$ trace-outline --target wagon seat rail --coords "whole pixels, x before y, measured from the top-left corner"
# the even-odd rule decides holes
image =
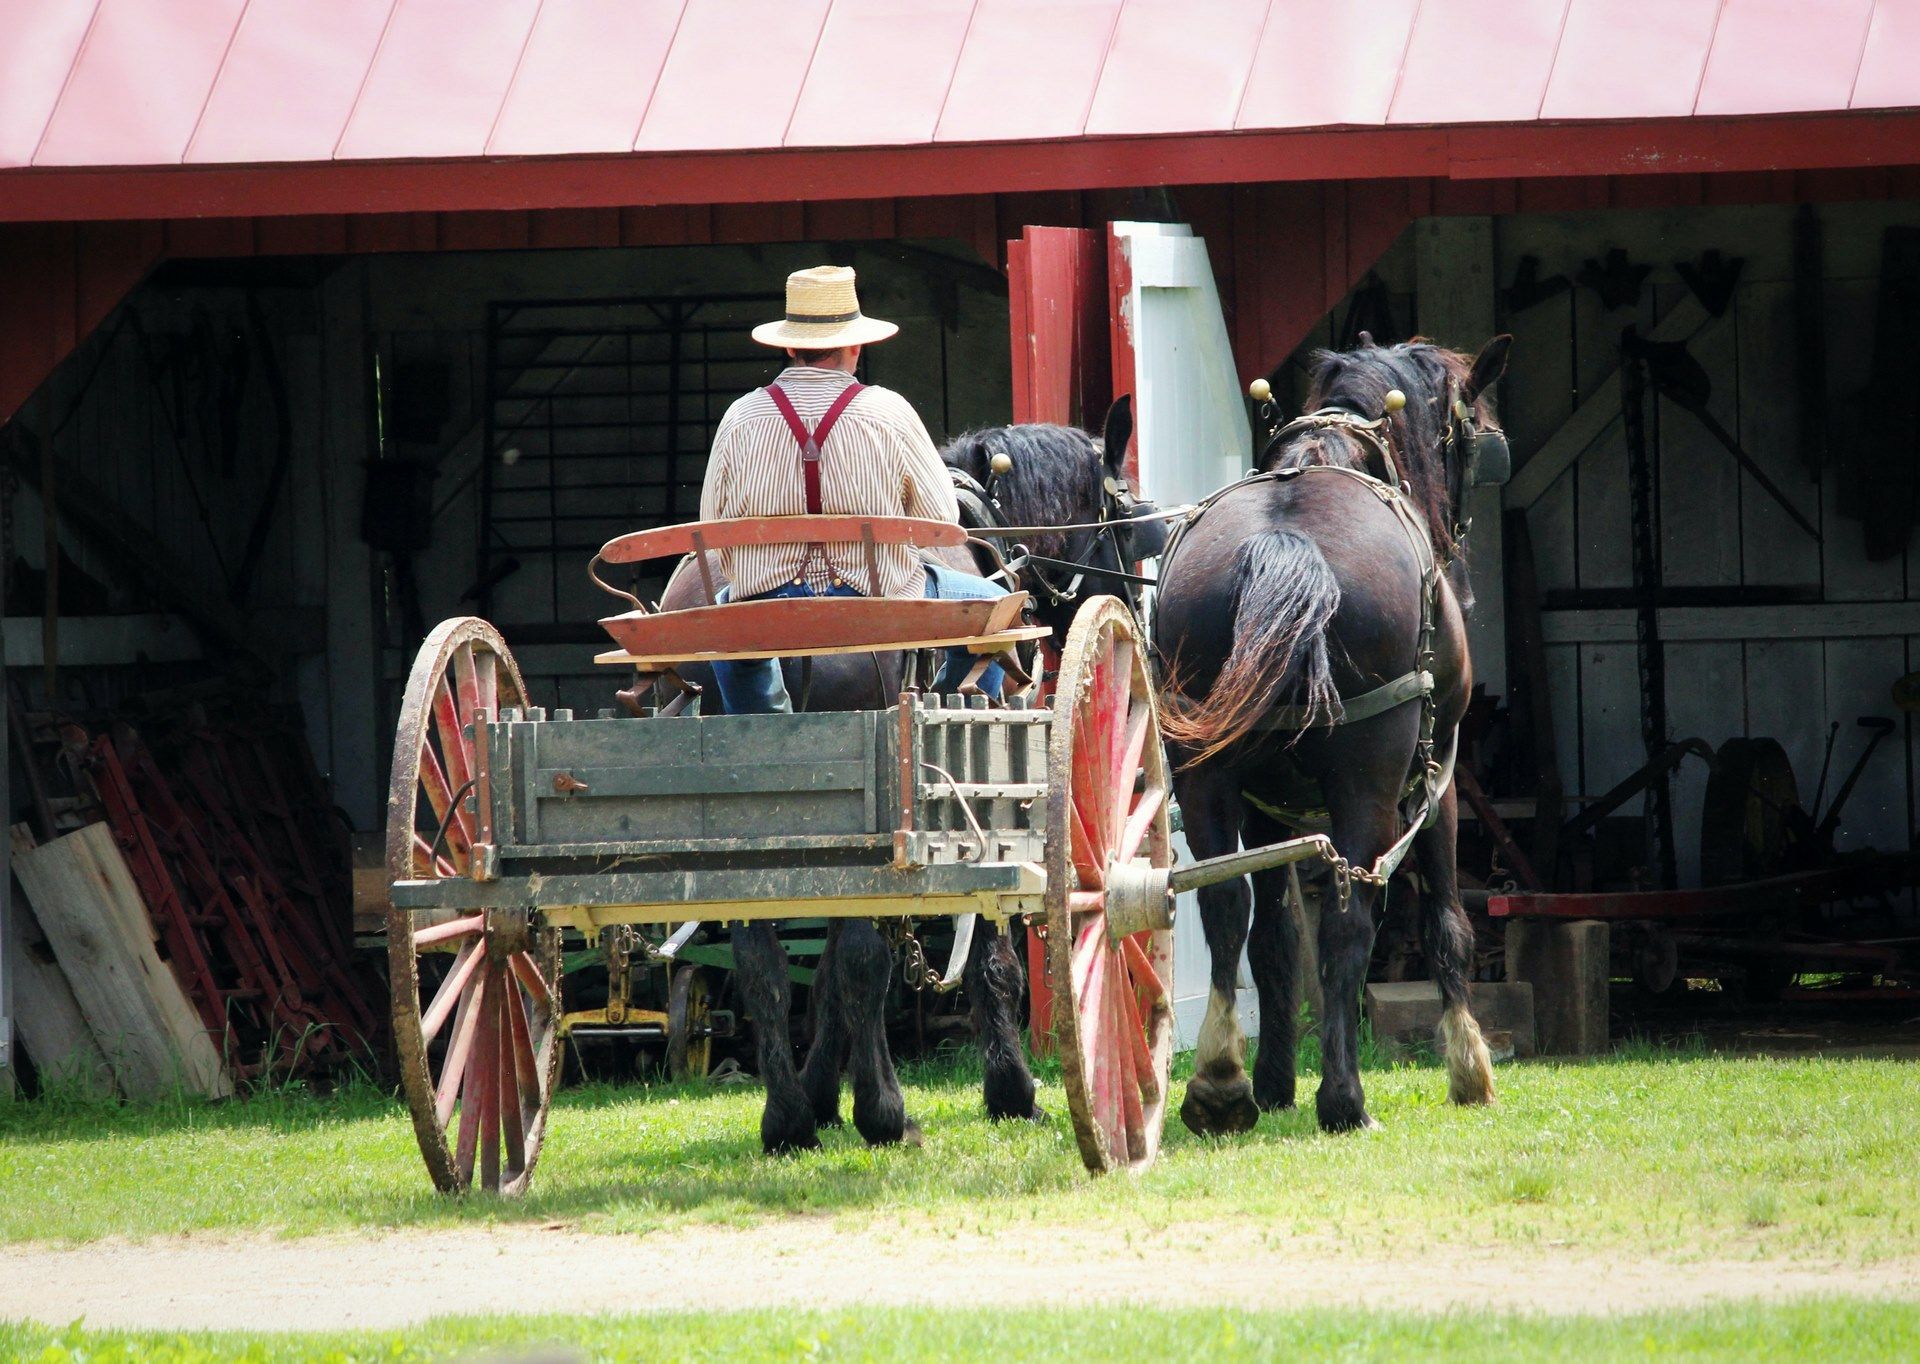
[[[988,602],[890,598],[881,594],[876,550],[883,545],[930,550],[965,546],[969,534],[957,524],[922,518],[839,516],[776,516],[687,523],[621,535],[603,545],[590,571],[597,585],[636,608],[599,622],[621,648],[597,655],[596,662],[656,671],[680,663],[964,646],[980,655],[996,654],[1048,634],[1044,627],[1021,625],[1029,594],[1018,591]],[[689,557],[699,574],[709,602],[721,595],[711,556],[724,549],[781,545],[856,546],[864,551],[868,573],[867,596],[745,600],[667,611],[655,609],[598,576],[597,567],[673,557]]]

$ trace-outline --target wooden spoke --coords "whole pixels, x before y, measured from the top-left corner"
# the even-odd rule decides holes
[[[444,1127],[451,1118],[467,1078],[469,1062],[480,1028],[487,989],[487,973],[482,972],[472,982],[463,996],[453,1038],[448,1050],[436,1094],[436,1114],[440,1125]]]
[[[433,853],[427,836],[416,831],[412,836],[415,857],[410,870],[410,877],[431,877],[448,878],[460,875],[459,871],[449,859]]]
[[[469,942],[462,946],[453,966],[439,987],[428,1011],[423,1017],[421,1030],[424,1041],[430,1045],[461,998],[469,978],[484,959],[484,954],[475,943]]]
[[[527,952],[515,952],[508,960],[516,977],[539,1007],[552,1009],[552,994],[540,969]]]
[[[485,926],[485,915],[473,915],[446,921],[415,931],[412,939],[417,949],[456,938],[468,936],[481,932]]]
[[[525,1156],[525,1110],[519,1082],[518,1052],[511,1020],[519,1014],[520,1007],[517,990],[503,988],[499,1005],[499,1030],[502,1042],[498,1050],[499,1067],[495,1087],[498,1098],[501,1136],[504,1144],[505,1172],[510,1175],[523,1167]],[[498,1188],[497,1178],[491,1187]]]
[[[1069,893],[1068,900],[1070,911],[1076,914],[1094,912],[1104,912],[1105,900],[1104,891],[1074,891]]]
[[[411,914],[395,910],[388,917],[389,976],[393,992],[395,1048],[420,1150],[437,1188],[452,1193],[473,1184],[509,1195],[525,1190],[543,1141],[559,1055],[556,1009],[559,969],[558,937],[535,920],[531,940],[504,952],[495,932],[525,933],[523,926],[489,928],[487,915],[467,912],[444,923],[415,928]],[[464,877],[477,824],[456,798],[474,771],[469,726],[497,719],[503,707],[527,707],[525,682],[497,632],[483,621],[465,618],[444,622],[426,638],[409,675],[395,738],[387,833],[388,871],[393,879]],[[422,952],[452,952],[451,969],[423,1013],[418,966]],[[430,844],[443,819],[448,832],[438,851]]]
[[[1090,830],[1088,818],[1084,816],[1078,800],[1070,796],[1067,801],[1072,867],[1077,884],[1090,890],[1097,890],[1104,887],[1106,861],[1103,847]]]
[[[1117,942],[1110,934],[1104,912],[1108,865],[1124,858],[1167,868],[1171,855],[1167,824],[1169,780],[1156,707],[1130,613],[1117,601],[1100,597],[1080,608],[1062,653],[1049,755],[1046,853],[1047,973],[1054,996],[1053,1022],[1076,1139],[1089,1170],[1142,1169],[1156,1156],[1163,1124],[1172,1048],[1172,1014],[1165,994],[1172,963],[1172,932],[1154,929]]]
[[[453,803],[453,818],[449,828],[458,827],[468,845],[475,839],[474,817],[467,809],[468,782],[472,775],[471,743],[464,735],[452,684],[443,676],[433,698],[434,726],[439,738],[445,779],[451,792],[460,796]]]
[[[1149,1008],[1166,998],[1166,987],[1140,942],[1143,934],[1135,934],[1123,939],[1122,949],[1136,990],[1145,997]]]
[[[490,1191],[497,1191],[500,1185],[501,1128],[500,1124],[501,1102],[500,1086],[502,1053],[501,1040],[502,1013],[500,1007],[505,982],[500,968],[490,967],[489,973],[493,988],[489,991],[491,1002],[483,1019],[484,1045],[476,1050],[474,1068],[478,1091],[479,1129],[481,1157],[481,1186]]]
[[[1114,858],[1118,863],[1130,861],[1137,856],[1149,831],[1159,816],[1166,799],[1167,792],[1164,787],[1150,787],[1140,794],[1117,841]]]

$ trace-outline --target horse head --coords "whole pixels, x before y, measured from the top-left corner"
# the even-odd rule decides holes
[[[1446,560],[1458,559],[1464,528],[1459,519],[1467,487],[1504,482],[1511,462],[1488,393],[1504,372],[1512,337],[1500,334],[1487,343],[1474,358],[1419,339],[1386,347],[1367,342],[1347,352],[1317,352],[1313,358],[1305,416],[1282,427],[1262,458],[1262,468],[1274,469],[1314,463],[1345,463],[1404,485],[1426,521],[1436,554]]]
[[[1133,601],[1133,584],[1116,574],[1128,573],[1135,561],[1156,556],[1164,546],[1165,532],[1152,503],[1135,498],[1123,466],[1132,428],[1131,399],[1123,396],[1108,413],[1103,439],[1071,426],[1041,422],[972,430],[952,439],[942,450],[961,505],[961,523],[970,529],[1035,528],[1033,535],[993,542],[1020,570],[1021,586],[1034,593],[1036,617],[1061,637],[1082,598],[1105,592]]]

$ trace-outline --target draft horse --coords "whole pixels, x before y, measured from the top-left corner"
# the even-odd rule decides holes
[[[1132,424],[1118,404],[1103,441],[1076,428],[1044,423],[969,431],[942,449],[968,525],[1041,528],[1005,560],[991,542],[951,553],[953,566],[978,573],[1006,572],[1011,587],[1033,592],[1036,617],[1061,639],[1081,598],[1112,590],[1126,562],[1158,552],[1157,521],[1137,521],[1152,508],[1131,499],[1119,469]],[[755,1029],[757,1061],[767,1094],[760,1130],[768,1153],[817,1148],[819,1127],[839,1127],[842,1075],[852,1079],[854,1126],[871,1145],[918,1141],[918,1128],[908,1116],[886,1038],[884,1008],[892,966],[892,951],[872,921],[832,918],[814,983],[814,1031],[804,1064],[796,1067],[787,1027],[792,1005],[787,956],[771,921],[737,925],[732,931],[738,981]],[[984,1057],[984,1105],[993,1120],[1043,1118],[1020,1034],[1018,1009],[1025,979],[1011,940],[984,920],[976,926],[963,978]],[[784,664],[789,693],[801,710],[879,709],[895,703],[908,676],[907,659],[897,653],[829,656]],[[659,605],[664,611],[708,604],[701,576],[682,565],[670,578]],[[679,681],[717,702],[710,669],[697,665],[678,669]],[[1111,524],[1099,534],[1056,528]]]
[[[1319,1126],[1331,1132],[1371,1126],[1356,1060],[1360,997],[1388,877],[1410,844],[1420,872],[1419,920],[1424,954],[1440,990],[1450,1099],[1463,1104],[1492,1102],[1491,1060],[1467,1001],[1472,939],[1456,883],[1457,804],[1450,771],[1473,680],[1461,608],[1470,602],[1458,514],[1478,453],[1505,455],[1485,394],[1504,371],[1510,338],[1500,336],[1473,359],[1422,341],[1315,355],[1305,415],[1277,431],[1254,474],[1212,496],[1184,527],[1162,561],[1153,640],[1164,671],[1165,723],[1187,840],[1199,859],[1272,843],[1324,823],[1337,853],[1319,918],[1322,1078],[1315,1102]],[[1209,1000],[1181,1116],[1196,1133],[1249,1130],[1262,1110],[1294,1105],[1299,927],[1287,908],[1285,868],[1219,884],[1198,892],[1211,963]],[[1258,992],[1261,1040],[1251,1084],[1234,1000],[1243,948]]]

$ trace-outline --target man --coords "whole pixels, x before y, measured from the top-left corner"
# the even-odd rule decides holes
[[[958,508],[948,473],[920,419],[902,395],[854,380],[863,348],[895,336],[897,325],[861,314],[851,267],[822,266],[792,273],[786,285],[786,317],[754,328],[754,341],[786,351],[792,361],[771,386],[748,393],[731,406],[717,428],[700,501],[702,520],[804,514],[917,517],[958,522]],[[720,552],[728,599],[861,594],[854,584],[868,584],[865,546],[857,543],[747,547]],[[1003,596],[1005,589],[982,578],[925,562],[910,546],[882,545],[877,547],[880,587],[885,596],[982,599]],[[727,713],[786,713],[793,709],[777,659],[720,661],[712,665]],[[953,690],[976,660],[963,649],[950,650],[935,688]],[[983,691],[998,696],[1003,670],[992,664],[979,682]]]

